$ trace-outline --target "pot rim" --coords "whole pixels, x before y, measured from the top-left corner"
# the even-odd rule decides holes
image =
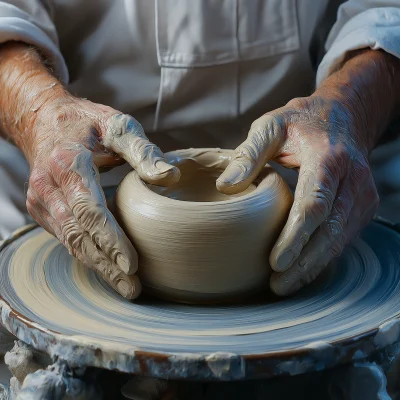
[[[279,185],[279,178],[283,179],[277,171],[272,168],[269,164],[266,164],[253,182],[257,186],[254,190],[241,196],[236,196],[226,200],[212,201],[190,201],[175,199],[162,195],[150,189],[147,183],[142,180],[137,172],[133,170],[127,175],[132,177],[134,184],[137,188],[142,189],[146,192],[146,201],[155,200],[162,198],[163,205],[176,205],[190,207],[188,208],[196,207],[197,209],[204,208],[241,203],[258,199],[261,195],[263,201],[267,203],[275,198],[263,195],[270,190],[271,185],[266,185],[268,179],[275,179]],[[177,166],[184,160],[191,159],[206,167],[213,168],[225,168],[235,152],[232,150],[216,148],[204,148],[198,149],[190,148],[186,149],[172,151],[165,154],[167,161]],[[207,162],[204,160],[207,156],[212,159]],[[138,188],[136,185],[140,185]]]

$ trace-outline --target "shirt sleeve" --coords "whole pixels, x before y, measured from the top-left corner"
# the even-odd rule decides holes
[[[0,1],[0,43],[4,43],[8,41],[20,41],[36,47],[42,51],[44,56],[56,74],[63,83],[68,83],[68,69],[59,48],[56,28],[51,18],[51,5],[48,0],[10,0],[6,1]]]
[[[334,71],[343,60],[347,52],[365,48],[370,48],[374,50],[381,49],[399,58],[400,58],[400,0],[348,0],[339,7],[337,20],[329,34],[325,47],[327,51],[318,68],[317,75],[317,86]]]

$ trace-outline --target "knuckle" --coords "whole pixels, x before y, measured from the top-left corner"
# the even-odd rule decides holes
[[[258,138],[265,140],[265,138],[271,139],[278,138],[281,133],[282,122],[282,118],[278,115],[265,114],[253,122],[250,129],[249,133],[249,137]]]
[[[335,239],[339,238],[343,234],[346,224],[344,218],[342,217],[337,216],[327,221],[325,227],[326,225],[326,231],[328,235],[331,239]]]
[[[144,135],[144,130],[142,126],[136,119],[129,115],[126,115],[126,120],[127,118],[126,125],[126,131],[130,133],[133,133],[137,135],[142,136]]]
[[[109,117],[109,118],[105,123],[106,129],[104,130],[106,133],[106,139],[108,135],[109,136],[113,138],[117,138],[122,136],[125,132],[126,121],[127,117],[123,114],[116,114]]]
[[[242,162],[246,161],[251,163],[251,165],[255,165],[258,159],[260,154],[260,150],[259,149],[252,140],[246,140],[245,142],[236,149],[234,159],[238,162]]]
[[[82,222],[88,231],[91,231],[96,224],[100,221],[106,221],[107,219],[105,207],[104,205],[98,203],[94,203],[87,201],[77,201],[72,206],[72,210],[77,220]]]
[[[256,120],[251,124],[249,132],[248,137],[265,134],[265,129],[266,127],[265,116],[261,117]]]
[[[72,253],[78,251],[82,248],[82,242],[84,237],[84,233],[82,229],[80,229],[78,225],[74,219],[70,218],[65,220],[61,226],[61,240],[65,247]]]
[[[257,131],[264,131],[266,124],[267,119],[268,121],[269,116],[265,115],[263,115],[252,122],[249,133],[251,133]]]
[[[275,146],[282,141],[282,135],[281,122],[278,117],[271,115],[263,115],[263,116],[254,121],[251,126],[246,141],[242,143],[242,145],[238,147],[236,151],[237,157],[242,157],[254,163],[258,162],[263,151],[269,146]]]
[[[70,104],[57,104],[52,107],[51,113],[51,117],[53,128],[60,131],[70,130],[79,127],[79,130],[90,132],[90,126],[93,120],[92,113],[88,114],[82,110],[82,107],[86,107],[80,103],[78,106],[78,103],[72,105]]]
[[[144,134],[144,130],[141,124],[134,118],[128,114],[115,114],[109,118],[106,123],[107,127],[106,132],[108,132],[112,137],[117,138],[127,133],[134,134],[143,138]]]
[[[302,97],[298,97],[290,100],[287,104],[288,107],[296,109],[308,109],[309,107],[309,102],[307,99],[307,98]]]
[[[68,107],[58,107],[53,109],[53,120],[55,124],[56,127],[64,127],[74,120],[79,116],[75,110],[74,108]]]

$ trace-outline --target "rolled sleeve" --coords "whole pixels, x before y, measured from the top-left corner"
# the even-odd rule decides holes
[[[328,37],[326,45],[326,53],[317,71],[317,86],[334,71],[342,62],[347,52],[365,48],[370,48],[374,50],[381,49],[399,58],[400,58],[400,0],[396,1],[386,1],[350,0],[345,3],[339,8],[337,21],[333,27]]]
[[[49,15],[49,10],[42,1],[36,0],[17,0],[13,1],[0,1],[0,43],[4,43],[8,41],[20,41],[39,48],[48,61],[55,73],[63,83],[68,83],[68,70],[66,64],[58,46],[58,40],[55,26]]]

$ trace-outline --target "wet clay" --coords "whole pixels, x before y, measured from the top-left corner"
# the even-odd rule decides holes
[[[211,167],[206,167],[192,158],[179,161],[179,167],[181,171],[181,179],[175,184],[168,187],[163,187],[152,185],[147,185],[151,191],[172,199],[183,201],[200,202],[225,201],[233,198],[240,197],[255,190],[256,185],[250,185],[248,189],[238,194],[230,195],[224,194],[217,190],[216,181],[219,176],[223,171],[223,168]]]
[[[217,149],[187,149],[166,154],[167,161],[180,169],[181,179],[169,188],[145,184],[135,170],[129,173],[121,183],[117,192],[116,203],[118,220],[140,255],[138,273],[145,290],[164,298],[187,302],[216,302],[235,299],[269,289],[270,267],[268,261],[269,253],[286,220],[292,201],[290,190],[278,173],[269,166],[265,166],[258,178],[244,192],[234,195],[221,194],[216,187],[216,180],[228,164],[233,151]]]
[[[26,340],[33,329],[38,326],[45,332],[52,330],[65,336],[72,345],[64,348],[57,339],[49,343],[52,351],[77,365],[103,365],[107,368],[133,372],[140,370],[142,363],[135,358],[140,356],[139,350],[167,354],[163,362],[176,360],[181,375],[190,374],[200,364],[197,359],[190,363],[188,354],[207,357],[209,364],[223,368],[229,364],[229,356],[266,354],[301,348],[314,352],[321,348],[338,345],[320,359],[319,368],[341,354],[344,346],[339,342],[347,338],[355,338],[382,326],[376,337],[377,344],[386,346],[397,340],[399,325],[395,317],[399,315],[400,277],[398,250],[400,246],[400,235],[389,228],[373,223],[358,239],[348,246],[342,256],[315,282],[295,296],[271,303],[240,304],[208,307],[204,306],[180,304],[141,298],[134,302],[125,299],[117,293],[92,270],[86,268],[76,259],[56,239],[41,228],[35,229],[17,239],[0,252],[0,281],[3,298],[18,315],[30,324],[30,328],[18,330],[18,335]],[[303,372],[305,365],[288,362],[281,363],[280,369],[293,374]],[[150,362],[145,365],[147,374],[162,375]],[[87,346],[87,352],[77,351],[75,345]],[[42,339],[35,337],[34,346],[43,346]],[[2,315],[8,321],[7,308],[3,306]],[[366,345],[371,349],[371,341]]]
[[[68,239],[69,235],[80,239],[79,253],[75,250],[75,255],[87,266],[95,270],[116,290],[125,297],[131,299],[136,298],[141,293],[141,286],[137,276],[133,275],[137,269],[137,254],[125,234],[117,224],[112,214],[105,206],[106,200],[100,185],[100,178],[98,170],[93,164],[92,153],[80,145],[71,148],[78,151],[69,169],[74,172],[82,179],[82,187],[80,191],[73,190],[73,192],[68,200],[75,219],[73,224],[69,222],[68,229],[61,230],[67,237],[59,237],[71,252],[73,247]]]

